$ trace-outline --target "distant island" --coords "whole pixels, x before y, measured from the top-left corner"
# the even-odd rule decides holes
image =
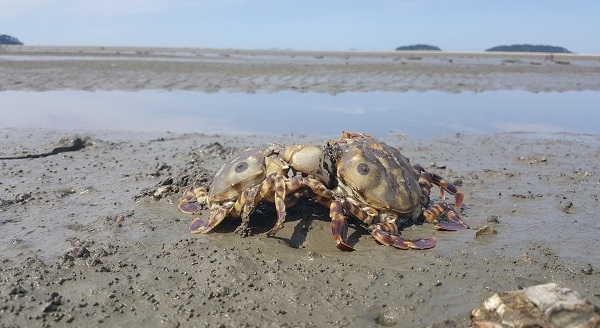
[[[9,35],[1,34],[0,35],[0,44],[6,44],[19,45],[23,45],[23,43],[21,42],[16,38]]]
[[[435,46],[428,45],[422,44],[415,44],[417,45],[401,46],[396,48],[395,50],[398,51],[412,51],[417,50],[436,51],[441,51],[441,49]]]
[[[520,45],[508,45],[510,46],[505,45],[493,47],[485,50],[485,51],[518,52],[533,52],[556,53],[570,53],[572,52],[562,47],[543,45],[518,44]]]

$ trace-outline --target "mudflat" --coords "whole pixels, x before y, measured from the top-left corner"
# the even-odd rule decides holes
[[[135,90],[150,89],[246,92],[274,92],[286,90],[306,92],[336,93],[350,91],[421,91],[432,90],[452,92],[470,91],[475,92],[497,90],[525,90],[533,92],[580,90],[600,90],[600,56],[577,54],[494,53],[408,52],[343,52],[321,51],[149,48],[4,46],[0,52],[0,90],[30,90],[39,91],[63,89],[86,90]]]
[[[233,232],[240,221],[228,219],[210,234],[192,235],[187,229],[194,216],[178,212],[177,202],[184,188],[195,181],[208,182],[231,155],[246,148],[275,141],[285,144],[323,144],[325,140],[309,136],[282,135],[277,140],[265,135],[240,136],[233,133],[220,135],[117,131],[2,128],[0,142],[0,326],[123,326],[320,327],[325,326],[470,327],[470,312],[494,293],[550,282],[575,290],[594,304],[600,303],[600,227],[598,223],[600,135],[596,134],[518,132],[482,135],[461,134],[428,138],[385,136],[380,140],[400,149],[405,156],[455,183],[466,196],[460,216],[471,228],[455,232],[437,231],[432,224],[413,225],[401,231],[402,238],[437,237],[434,249],[403,251],[379,245],[363,227],[350,219],[349,239],[358,251],[342,253],[334,245],[327,208],[305,198],[289,209],[285,227],[270,239],[261,234],[275,223],[273,208],[264,204],[251,218],[252,235],[244,238]],[[595,56],[428,53],[384,53],[114,48],[12,47],[0,53],[0,90],[136,90],[149,89],[245,92],[294,90],[316,92],[438,90],[453,92],[521,89],[533,92],[600,89],[600,62]]]

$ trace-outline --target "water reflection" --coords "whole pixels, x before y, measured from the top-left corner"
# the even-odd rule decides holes
[[[241,93],[206,93],[179,91],[140,91],[136,92],[106,91],[89,92],[85,91],[19,92],[5,91],[0,93],[1,127],[147,131],[193,132],[228,134],[264,134],[277,135],[289,133],[322,136],[337,136],[341,130],[366,132],[376,136],[401,133],[416,137],[446,135],[458,133],[475,134],[506,131],[600,133],[600,111],[594,110],[594,105],[600,103],[600,92],[531,93],[518,91],[506,91],[452,94],[439,92],[417,92],[395,93],[390,92],[344,93],[336,95],[288,92],[247,94]]]

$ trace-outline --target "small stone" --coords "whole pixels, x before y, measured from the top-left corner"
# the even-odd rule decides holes
[[[570,201],[562,202],[561,200],[560,204],[560,208],[563,212],[568,214],[572,214],[573,203]]]
[[[396,310],[397,309],[389,309],[389,308],[384,310],[375,318],[375,322],[379,325],[387,327],[395,326],[398,322],[398,314]]]
[[[475,236],[476,239],[481,237],[482,236],[486,236],[497,234],[497,231],[492,228],[489,226],[484,226],[476,231]]]
[[[581,272],[587,275],[591,275],[593,272],[594,271],[592,265],[590,264],[586,264],[588,265],[584,265],[581,269]]]
[[[491,223],[497,224],[501,223],[499,221],[499,217],[495,215],[491,215],[486,218],[486,222]]]

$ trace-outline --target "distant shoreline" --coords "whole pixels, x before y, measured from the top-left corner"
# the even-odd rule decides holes
[[[557,54],[541,53],[420,51],[339,51],[181,48],[41,46],[28,46],[12,45],[0,49],[0,68],[4,75],[0,83],[0,91],[15,90],[43,91],[68,89],[79,90],[120,90],[131,91],[149,89],[172,90],[188,90],[206,92],[271,92],[288,91],[325,93],[386,91],[395,92],[434,90],[448,92],[477,92],[499,90],[523,90],[531,92],[553,92],[591,90],[600,91],[600,55],[564,53]]]
[[[529,57],[544,56],[552,52],[515,52],[493,51],[464,51],[452,50],[448,51],[404,50],[331,50],[326,49],[322,50],[304,49],[263,49],[233,48],[171,47],[150,47],[128,46],[79,46],[25,45],[7,45],[7,50],[3,53],[18,54],[30,54],[41,53],[50,54],[57,53],[66,54],[71,53],[81,55],[86,55],[113,54],[120,52],[124,54],[134,54],[147,51],[162,53],[160,52],[179,53],[189,52],[208,53],[225,53],[232,52],[242,54],[279,54],[286,55],[291,53],[311,55],[342,55],[353,54],[361,56],[374,56],[395,54],[399,55],[404,54],[416,54],[426,56],[452,55],[453,56],[487,56],[491,57],[500,56],[522,56]],[[588,53],[551,53],[555,56],[570,58],[583,58],[596,59],[600,60],[600,54]]]

